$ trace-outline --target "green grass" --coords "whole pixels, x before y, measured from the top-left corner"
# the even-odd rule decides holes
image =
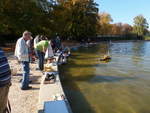
[[[144,36],[144,40],[150,40],[150,36]]]

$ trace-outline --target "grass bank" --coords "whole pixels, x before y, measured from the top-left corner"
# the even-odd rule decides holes
[[[144,40],[150,40],[150,36],[144,36]]]

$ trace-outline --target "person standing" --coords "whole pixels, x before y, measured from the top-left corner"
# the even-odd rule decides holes
[[[37,35],[34,39],[34,47],[35,48],[35,45],[39,42],[41,41],[40,36],[41,35]],[[36,58],[38,57],[38,55],[36,49],[35,49],[34,49]]]
[[[21,63],[23,71],[23,77],[21,87],[22,91],[23,90],[31,89],[33,87],[29,86],[29,75],[30,71],[29,64],[29,54],[28,47],[26,43],[27,41],[31,39],[31,33],[28,31],[24,31],[23,36],[17,40],[15,51],[15,55],[17,58]]]
[[[47,39],[43,37],[41,41],[37,43],[34,47],[37,52],[38,60],[38,69],[42,71],[43,71],[44,67],[44,59],[45,53],[48,47],[49,43]]]
[[[11,72],[10,67],[8,63],[7,59],[4,55],[4,53],[0,47],[0,113],[6,113],[8,98],[9,89],[11,85]]]
[[[59,36],[58,34],[55,40],[56,46],[56,47],[59,51],[61,48],[61,41]]]

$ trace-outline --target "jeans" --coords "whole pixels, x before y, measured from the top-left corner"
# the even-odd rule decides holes
[[[27,88],[29,85],[29,72],[30,74],[29,62],[27,61],[23,61],[21,62],[23,71],[23,76],[21,88]]]
[[[35,55],[37,58],[38,56],[38,52],[37,51],[39,50],[34,49]]]
[[[32,63],[32,56],[29,56],[29,63]],[[32,50],[30,49],[28,49],[29,53],[29,55],[32,54]]]
[[[8,95],[10,84],[5,85],[4,87],[0,87],[0,113],[5,113],[5,112],[7,105],[8,99]]]
[[[42,52],[38,50],[37,49],[38,61],[38,68],[42,71],[44,68],[44,55],[46,55]]]

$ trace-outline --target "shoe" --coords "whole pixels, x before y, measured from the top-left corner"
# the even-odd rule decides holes
[[[37,71],[41,69],[37,68],[34,70],[38,70]]]
[[[21,90],[28,90],[33,88],[30,86],[29,86],[25,88],[21,88]]]

